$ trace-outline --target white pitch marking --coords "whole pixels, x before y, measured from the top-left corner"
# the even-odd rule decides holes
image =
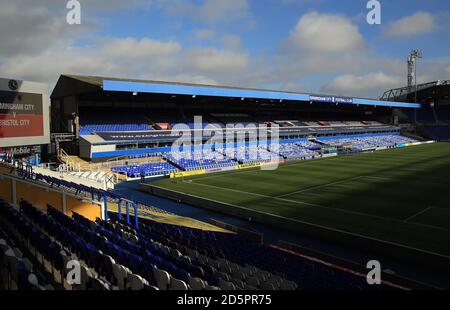
[[[338,181],[333,182],[321,185],[309,187],[308,188],[297,191],[282,195],[274,197],[275,198],[279,198],[293,195],[294,194],[305,192],[321,188],[348,182],[354,180],[359,179],[365,177],[363,176],[356,176],[358,177],[354,177],[347,179],[342,179]]]
[[[409,217],[404,220],[403,221],[403,222],[407,222],[414,218],[415,217],[416,217],[420,215],[433,208],[434,207],[428,207],[422,210],[423,211],[418,212],[413,215]]]

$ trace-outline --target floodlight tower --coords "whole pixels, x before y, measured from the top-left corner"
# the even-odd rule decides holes
[[[407,59],[408,69],[408,88],[412,88],[413,79],[414,79],[415,89],[415,102],[417,102],[417,59],[419,59],[423,58],[423,54],[422,50],[418,49],[413,49]]]
[[[407,59],[408,71],[407,81],[409,90],[411,90],[413,81],[413,77],[414,78],[415,90],[415,98],[414,102],[417,103],[417,59],[421,59],[423,56],[422,50],[420,49],[413,49]],[[415,109],[414,112],[414,117],[415,127],[417,131],[417,109]]]

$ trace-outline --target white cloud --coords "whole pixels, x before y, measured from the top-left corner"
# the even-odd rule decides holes
[[[16,1],[11,1],[1,4],[0,15],[0,36],[1,40],[0,49],[0,57],[5,56],[21,54],[35,54],[43,51],[49,48],[60,48],[74,37],[96,29],[96,25],[94,21],[85,17],[83,24],[75,27],[67,25],[65,17],[66,11],[61,11],[55,12],[44,6],[27,5],[23,0]]]
[[[198,29],[194,31],[194,37],[197,39],[201,40],[210,39],[214,37],[215,33],[213,30],[209,29]]]
[[[377,72],[373,73],[369,73],[362,75],[356,75],[348,74],[339,76],[323,87],[322,90],[327,93],[350,96],[366,96],[370,95],[372,97],[380,96],[386,90],[402,86],[403,82],[400,77],[388,75],[382,72]]]
[[[82,9],[93,9],[105,11],[106,10],[126,9],[139,8],[150,8],[151,4],[152,4],[152,0],[129,0],[125,1],[121,0],[108,0],[107,2],[103,0],[90,0],[88,1],[80,1],[82,5]],[[54,0],[46,0],[48,1],[54,4]]]
[[[195,5],[192,0],[154,0],[154,5],[155,7],[164,9],[166,11],[171,14],[178,15],[184,15],[193,14],[191,13],[195,11]]]
[[[237,49],[241,44],[241,39],[239,36],[235,35],[224,35],[221,39],[222,42],[226,48],[233,49]]]
[[[384,91],[394,88],[406,86],[406,64],[400,60],[393,59],[375,58],[372,63],[366,61],[366,66],[358,73],[346,73],[342,70],[333,80],[323,86],[320,90],[329,93],[343,95],[349,95],[367,97],[380,97]],[[424,59],[419,63],[418,72],[418,83],[424,83],[439,80],[450,79],[450,57]]]
[[[218,82],[212,78],[204,75],[199,74],[179,73],[181,74],[171,75],[160,75],[159,74],[158,79],[162,81],[167,81],[171,82],[175,81],[179,82],[209,85],[218,85]]]
[[[94,9],[103,11],[108,10],[123,9],[141,7],[149,7],[153,0],[130,0],[126,1],[120,0],[109,0],[107,3],[103,0],[93,0],[85,1],[81,0],[80,2],[82,10],[86,9],[86,11]],[[44,8],[49,11],[56,12],[66,12],[66,4],[69,0],[60,1],[50,0],[36,0],[32,1],[26,0],[15,0],[13,1],[2,1],[2,10],[12,6],[21,8],[26,9]]]
[[[450,80],[450,56],[446,57],[434,58],[425,58],[421,60],[418,64],[417,75],[418,83],[422,83],[439,80]]]
[[[437,29],[437,25],[434,17],[431,13],[420,11],[412,15],[404,17],[388,25],[388,26],[384,31],[384,35],[391,37],[402,37],[415,36],[432,32]]]
[[[204,0],[200,3],[190,0],[154,0],[155,6],[163,9],[172,14],[186,16],[198,22],[213,24],[223,22],[228,22],[242,19],[250,15],[250,8],[248,0]]]
[[[130,37],[126,38],[102,37],[97,34],[97,22],[105,22],[104,18],[97,20],[95,12],[105,6],[107,10],[122,9],[147,8],[152,1],[148,0],[131,0],[126,2],[114,0],[108,2],[93,0],[82,5],[83,21],[81,26],[69,26],[65,21],[66,5],[55,5],[54,0],[37,0],[32,4],[24,0],[3,2],[0,12],[0,36],[2,40],[0,47],[0,72],[5,76],[49,83],[52,87],[61,73],[140,78],[212,84],[219,82],[231,84],[236,75],[239,76],[249,63],[247,54],[236,49],[202,48],[186,47],[176,40],[161,41],[150,38],[140,38]],[[224,14],[231,14],[232,10],[225,8],[233,2],[234,9],[246,11],[246,1],[232,1],[226,5],[217,0],[216,5],[225,10]],[[200,37],[211,37],[215,34],[212,30],[204,29],[197,32]],[[204,2],[202,12],[206,14],[211,4]],[[81,38],[84,44],[78,43]],[[182,2],[174,0],[174,4]],[[213,19],[221,19],[216,15]]]
[[[290,32],[286,40],[273,59],[273,64],[259,67],[255,72],[254,78],[263,83],[278,84],[283,89],[291,89],[298,86],[300,91],[337,93],[345,95],[355,95],[367,97],[377,97],[388,88],[403,86],[405,63],[403,59],[380,55],[365,42],[357,27],[351,19],[338,15],[321,14],[313,12],[301,16],[297,24]]]
[[[134,38],[116,39],[103,39],[98,40],[97,45],[81,47],[77,47],[69,44],[61,49],[50,49],[34,55],[21,55],[11,56],[0,61],[0,72],[5,76],[54,84],[60,74],[65,73],[88,75],[99,75],[148,79],[217,84],[217,82],[232,84],[237,80],[236,76],[241,76],[249,65],[248,56],[244,53],[234,50],[211,48],[186,48],[176,41],[159,41],[148,38],[138,39]]]
[[[322,14],[315,12],[311,12],[302,16],[290,34],[289,43],[300,50],[313,52],[328,53],[343,52],[358,49],[364,46],[363,38],[359,31],[357,26],[353,24],[350,20],[343,16],[337,15]]]
[[[305,86],[300,83],[296,82],[288,82],[284,84],[281,89],[284,91],[298,92],[302,92],[305,90]]]
[[[178,42],[173,41],[163,42],[148,38],[144,38],[138,41],[136,38],[127,38],[125,39],[113,39],[107,40],[102,48],[102,54],[109,58],[120,59],[119,58],[145,61],[146,59],[154,61],[156,60],[160,61],[161,59],[174,57],[181,51],[182,47]]]
[[[213,73],[225,75],[241,73],[248,65],[249,61],[246,54],[234,51],[222,50],[214,48],[195,48],[187,54],[186,65],[194,70],[213,74]]]
[[[240,19],[244,17],[248,14],[249,6],[248,0],[206,0],[198,9],[198,18],[199,18],[208,22],[213,23]]]

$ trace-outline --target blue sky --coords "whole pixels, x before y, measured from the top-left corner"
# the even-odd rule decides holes
[[[52,87],[61,73],[98,75],[269,88],[295,91],[376,97],[389,88],[403,86],[406,80],[406,57],[412,48],[423,48],[424,58],[419,65],[418,82],[440,79],[450,79],[450,2],[445,0],[381,0],[382,25],[368,25],[366,21],[366,0],[136,0],[121,1],[81,0],[82,25],[69,25],[65,22],[67,1],[35,0],[30,4],[24,0],[0,0],[0,39],[0,71],[4,76],[48,82]]]

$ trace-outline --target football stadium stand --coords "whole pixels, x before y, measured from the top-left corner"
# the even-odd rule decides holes
[[[383,100],[392,100],[408,102],[412,102],[417,98],[418,102],[422,103],[422,108],[417,110],[405,109],[401,109],[400,118],[403,123],[415,124],[415,133],[430,139],[441,141],[446,141],[450,140],[450,132],[448,128],[450,124],[450,104],[449,100],[450,90],[450,80],[439,80],[417,85],[417,93],[415,87],[404,87],[390,90],[385,92],[381,98]]]
[[[149,164],[136,164],[125,166],[120,166],[112,168],[113,172],[120,173],[132,178],[167,175],[173,172],[180,171],[188,171],[206,169],[217,169],[236,166],[242,164],[263,163],[280,159],[289,160],[304,160],[318,158],[325,154],[322,150],[323,146],[340,147],[345,146],[355,152],[359,152],[367,150],[391,148],[403,145],[409,143],[418,142],[415,139],[398,135],[365,135],[329,137],[321,137],[309,140],[305,139],[297,142],[290,142],[287,140],[281,140],[276,151],[270,149],[270,146],[261,146],[252,145],[240,146],[233,148],[229,148],[224,144],[221,149],[213,150],[206,146],[203,150],[199,149],[194,151],[168,152],[161,153],[161,157],[168,162],[153,163]]]
[[[216,232],[160,223],[144,218],[139,218],[139,226],[133,214],[125,220],[121,213],[108,212],[104,220],[97,218],[96,223],[72,211],[71,218],[48,204],[44,213],[25,200],[21,200],[17,209],[0,199],[0,218],[1,272],[3,289],[88,289],[103,290],[120,289],[143,290],[193,290],[278,289],[285,290],[308,289],[372,289],[367,283],[364,276],[351,273],[272,247],[255,243],[238,234]],[[38,174],[22,175],[49,187],[56,187],[83,197],[97,198],[106,197],[109,202],[122,198],[117,194]],[[67,262],[73,260],[81,261],[82,279],[80,284],[67,283]],[[141,203],[140,208],[151,208]]]
[[[196,170],[201,169],[211,169],[232,166],[238,165],[235,161],[218,152],[213,151],[209,149],[202,150],[187,151],[175,152],[170,152],[162,156],[177,167],[184,171]]]
[[[450,140],[450,125],[428,125],[421,127],[425,132],[425,134],[429,136],[431,138],[438,141],[446,141]]]
[[[397,135],[384,135],[382,136],[353,137],[340,138],[336,139],[332,138],[319,138],[316,140],[324,142],[326,145],[337,146],[348,145],[358,150],[364,150],[378,148],[390,148],[398,146],[403,144],[417,142],[417,140],[410,138]]]
[[[439,120],[444,121],[450,121],[450,106],[442,106],[437,109],[437,113]]]
[[[450,107],[446,105],[443,105],[436,108],[431,109],[431,108],[426,109],[431,116],[426,118],[421,113],[418,117],[419,126],[419,130],[421,130],[423,135],[435,140],[440,141],[446,141],[450,140]]]
[[[248,145],[246,146],[241,146],[233,148],[226,148],[223,150],[225,154],[241,164],[246,164],[258,162],[264,162],[273,160],[277,159],[275,154],[267,150],[265,146]]]
[[[256,244],[236,234],[211,232],[158,223],[150,220],[140,220],[139,230],[130,226],[113,213],[108,221],[99,219],[93,222],[76,213],[69,217],[48,205],[45,213],[22,200],[19,211],[4,201],[0,201],[0,228],[2,259],[2,283],[8,289],[60,289],[65,288],[107,290],[116,289],[127,290],[210,290],[261,289],[265,290],[326,289],[370,289],[364,277],[312,261],[278,249]],[[66,281],[67,272],[64,266],[73,259],[81,262],[82,275],[80,284],[71,284]]]
[[[91,111],[79,119],[81,120],[79,132],[80,136],[87,135],[98,132],[117,132],[140,131],[148,131],[155,129],[149,124],[149,120],[144,116],[137,113],[118,112],[118,114],[102,111],[98,113]]]
[[[313,142],[307,141],[291,143],[281,143],[279,146],[279,152],[281,156],[285,159],[289,160],[304,159],[314,158],[314,157],[319,155],[317,151],[318,144]]]
[[[178,170],[176,167],[167,162],[163,162],[159,163],[154,163],[141,165],[125,166],[121,166],[112,168],[112,171],[123,174],[127,175],[129,177],[135,177],[133,178],[144,176],[146,177],[151,176],[156,176],[165,175]]]
[[[26,220],[19,212],[0,199],[0,211],[1,215],[0,222],[0,252],[1,257],[0,272],[0,288],[4,290],[49,290],[53,289],[51,282],[46,276],[43,265],[38,263],[33,263],[36,259],[29,249],[20,246],[20,239],[15,239],[22,236],[22,240],[30,239],[28,244],[33,245],[43,253],[48,253],[57,249],[56,245],[45,235],[40,236],[36,234],[36,230],[31,229]],[[30,233],[30,235],[25,234]]]

